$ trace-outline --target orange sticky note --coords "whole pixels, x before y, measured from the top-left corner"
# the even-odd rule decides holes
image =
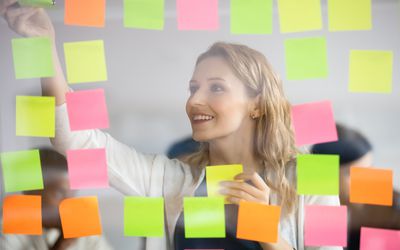
[[[105,0],[65,0],[65,13],[64,20],[65,24],[70,25],[84,26],[97,27],[104,27],[105,19]]]
[[[13,195],[5,197],[3,204],[3,234],[19,234],[38,235],[42,235],[42,221],[41,200],[41,196],[35,195]]]
[[[367,168],[359,167],[351,167],[350,172],[350,202],[355,203],[392,206],[393,200],[393,171],[388,169]]]
[[[102,235],[102,229],[100,219],[97,197],[87,197],[71,198],[63,200],[60,204],[59,209],[62,227],[64,238],[73,238],[85,236],[98,235]]]
[[[278,227],[280,219],[281,208],[278,206],[269,205],[253,202],[241,201],[239,205],[238,215],[237,234],[237,238],[262,242],[270,242],[272,243],[277,242],[278,236]]]

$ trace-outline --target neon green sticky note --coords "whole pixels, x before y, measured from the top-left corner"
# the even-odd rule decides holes
[[[136,28],[158,30],[162,30],[164,27],[164,0],[124,0],[124,27]]]
[[[222,187],[218,184],[222,181],[233,181],[235,176],[243,172],[243,168],[242,165],[238,164],[233,164],[231,165],[206,166],[206,170],[207,192],[208,197],[224,197],[225,199],[225,196],[219,193],[220,188]]]
[[[37,78],[42,77],[49,77],[54,76],[54,70],[52,58],[52,51],[51,42],[49,38],[43,37],[35,37],[33,38],[22,38],[12,39],[12,48],[14,64],[16,79]]]
[[[125,197],[124,202],[124,235],[127,236],[150,237],[162,237],[164,234],[164,202],[163,198],[153,197]]]
[[[393,61],[393,51],[380,51],[358,50],[351,50],[350,54],[349,71],[349,91],[352,92],[389,93],[392,91],[392,83]]]
[[[372,27],[371,0],[328,0],[328,8],[329,30],[332,31],[361,30],[370,30]]]
[[[297,190],[298,194],[321,195],[339,195],[339,155],[325,155],[305,154],[303,155],[297,155]]]
[[[225,220],[224,199],[219,197],[184,197],[184,213],[185,235],[186,238],[224,238],[226,234],[225,231]]]
[[[278,0],[278,8],[280,24],[280,29],[282,33],[297,32],[307,31],[314,30],[318,30],[322,29],[322,20],[321,7],[320,0]]]
[[[324,78],[328,76],[327,56],[327,52],[326,39],[322,37],[317,37],[313,38],[301,38],[289,39],[285,40],[285,51],[286,69],[287,79],[292,80],[298,80],[316,78]]]
[[[52,137],[56,136],[55,135],[55,97],[28,96],[16,96],[16,136]]]
[[[231,32],[234,34],[272,34],[272,26],[273,12],[272,10],[273,4],[272,0],[231,0],[230,4]]]
[[[74,42],[68,43],[64,43],[64,49],[66,64],[68,82],[72,84],[77,83],[105,81],[107,81],[107,70],[104,51],[104,44],[102,40],[96,40],[94,41]]]
[[[54,6],[53,1],[54,0],[18,0],[19,4],[23,6],[43,7],[50,7]]]
[[[40,155],[38,150],[31,150],[27,151],[7,152],[0,154],[1,162],[3,170],[4,186],[6,192],[15,192],[33,190],[43,189],[43,182],[41,166]]]

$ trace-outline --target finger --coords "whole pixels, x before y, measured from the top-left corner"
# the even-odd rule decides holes
[[[13,5],[18,5],[18,4],[17,0],[0,0],[0,15],[3,16],[4,16],[8,8]]]
[[[255,186],[257,188],[260,190],[269,190],[269,188],[268,186],[258,173],[254,172],[255,173],[249,174],[242,173],[235,176],[235,179],[240,180],[250,180]]]
[[[255,201],[258,200],[257,198],[242,190],[236,189],[224,189],[220,191],[221,194],[229,196],[228,197],[228,199],[234,197],[241,200],[251,201]]]
[[[225,182],[221,182],[221,186],[226,187],[226,189],[234,189],[242,191],[248,193],[253,196],[257,197],[261,195],[262,190],[259,190],[255,187],[245,182],[226,181]]]

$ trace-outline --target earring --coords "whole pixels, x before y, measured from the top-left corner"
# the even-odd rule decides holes
[[[255,119],[256,118],[256,114],[253,113],[250,115],[252,119]]]

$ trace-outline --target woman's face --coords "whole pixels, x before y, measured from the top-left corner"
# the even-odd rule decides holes
[[[201,61],[196,67],[189,85],[190,92],[190,96],[186,104],[186,111],[191,123],[193,135],[193,139],[197,141],[209,141],[222,138],[229,136],[245,136],[250,130],[252,122],[250,115],[250,111],[254,108],[255,102],[254,98],[250,98],[247,93],[245,85],[236,77],[226,62],[221,57],[210,57]]]

